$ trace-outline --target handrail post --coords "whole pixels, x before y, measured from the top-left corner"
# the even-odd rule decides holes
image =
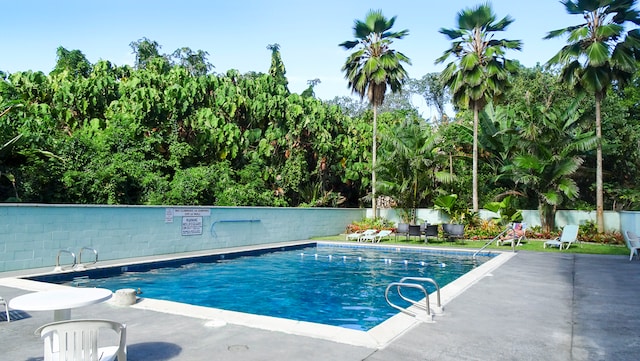
[[[436,304],[434,312],[440,314],[444,312],[444,308],[441,303],[441,299],[440,288],[438,284],[435,280],[431,278],[421,277],[403,277],[398,283],[404,283],[407,281],[413,281],[430,283],[435,286],[436,290]],[[400,297],[404,300],[415,304],[420,307],[420,305],[416,303],[412,300],[406,297],[401,293],[400,289],[398,289],[398,293]]]
[[[87,246],[83,247],[82,247],[79,253],[79,258],[77,267],[79,268],[83,268],[85,267],[83,263],[82,262],[82,254],[84,250],[92,251],[94,253],[95,257],[94,261],[90,264],[94,264],[98,262],[98,253],[96,249],[89,247],[85,247]]]
[[[54,269],[54,271],[62,271],[62,267],[60,265],[60,257],[62,253],[69,253],[73,258],[73,263],[71,267],[72,268],[74,268],[76,265],[76,257],[75,253],[74,253],[68,249],[62,249],[64,250],[59,250],[57,255],[56,262],[56,266]]]

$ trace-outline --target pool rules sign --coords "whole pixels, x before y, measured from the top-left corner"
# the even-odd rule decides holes
[[[182,218],[181,236],[199,235],[202,235],[203,231],[203,224],[201,216],[186,216]]]
[[[210,209],[202,208],[165,208],[165,223],[173,223],[173,217],[182,217],[181,230],[181,236],[203,235],[203,217],[209,217],[211,213]]]

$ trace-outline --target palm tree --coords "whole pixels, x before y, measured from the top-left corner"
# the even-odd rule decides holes
[[[567,200],[572,200],[577,198],[579,194],[579,189],[573,177],[583,163],[583,154],[595,148],[597,140],[593,132],[585,129],[581,113],[578,108],[583,98],[578,96],[568,107],[552,103],[547,106],[537,106],[532,104],[527,108],[528,114],[522,116],[522,120],[517,127],[521,141],[519,145],[521,149],[512,159],[512,163],[503,167],[504,175],[508,176],[517,184],[521,184],[526,192],[532,192],[537,196],[542,226],[545,231],[554,230],[555,210]]]
[[[629,81],[638,67],[637,61],[640,57],[640,32],[637,27],[625,32],[626,25],[640,25],[640,16],[635,7],[636,0],[561,0],[569,14],[580,15],[584,18],[584,23],[549,32],[545,39],[568,35],[568,42],[554,57],[549,60],[548,65],[561,65],[561,80],[572,85],[578,92],[587,92],[595,95],[596,136],[598,140],[596,152],[596,211],[598,232],[604,232],[602,162],[601,103],[612,83],[622,87]]]
[[[348,81],[348,87],[362,99],[367,95],[369,102],[373,109],[373,136],[372,159],[372,203],[373,217],[377,219],[376,194],[376,178],[375,174],[377,143],[377,109],[383,102],[388,87],[394,92],[400,91],[402,85],[408,77],[402,63],[411,64],[410,59],[403,54],[390,48],[394,39],[401,39],[409,34],[407,29],[395,33],[391,31],[397,17],[387,19],[380,10],[370,10],[363,21],[356,20],[353,28],[355,40],[343,42],[339,45],[348,50],[358,48],[347,59],[342,68]]]
[[[416,223],[416,209],[421,206],[424,200],[430,200],[437,183],[449,180],[447,171],[442,172],[440,164],[447,162],[442,162],[443,155],[439,154],[439,137],[423,119],[408,118],[403,121],[389,128],[384,134],[381,146],[384,150],[381,154],[381,158],[378,164],[380,177],[379,186],[381,193],[389,196],[394,199],[399,207],[409,216],[407,220],[412,224]]]
[[[461,107],[470,108],[473,112],[473,211],[478,212],[478,131],[479,113],[489,101],[499,99],[508,86],[508,75],[517,69],[515,62],[505,58],[505,51],[510,49],[521,50],[521,40],[494,39],[493,32],[504,31],[514,21],[509,15],[496,22],[496,17],[487,3],[473,8],[466,8],[457,14],[458,29],[442,29],[438,31],[446,36],[452,41],[451,48],[445,51],[441,57],[436,60],[436,64],[443,63],[450,57],[456,58],[458,62],[453,61],[448,64],[441,74],[442,79],[453,95],[453,101]]]

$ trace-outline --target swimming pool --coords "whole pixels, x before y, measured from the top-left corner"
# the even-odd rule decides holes
[[[144,298],[174,301],[195,305],[337,326],[350,329],[367,331],[398,313],[385,302],[384,291],[387,285],[407,276],[434,278],[442,287],[486,261],[489,257],[474,259],[464,252],[457,253],[393,247],[366,247],[354,245],[318,245],[298,247],[276,252],[221,255],[194,263],[167,264],[165,268],[141,267],[120,267],[118,272],[82,273],[80,277],[68,275],[55,275],[56,279],[38,276],[38,280],[88,287],[105,287],[113,291],[123,288],[141,289]],[[426,287],[432,293],[433,287]]]

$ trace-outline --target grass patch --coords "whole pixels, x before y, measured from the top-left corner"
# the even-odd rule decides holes
[[[517,251],[531,251],[557,253],[603,254],[604,255],[628,255],[629,251],[626,246],[584,242],[580,242],[573,245],[567,250],[560,250],[556,248],[543,248],[543,244],[547,240],[527,239],[526,242],[517,247]],[[453,248],[478,249],[483,247],[488,240],[468,240],[466,239],[452,242],[445,239],[430,239],[428,244],[425,244],[424,239],[415,237],[411,240],[407,240],[403,237],[399,237],[396,242],[395,237],[391,237],[382,241],[381,244],[397,245],[426,246]],[[325,241],[334,241],[358,243],[354,241],[345,241],[345,235],[335,235],[337,236],[317,237],[312,238],[312,240]],[[485,249],[491,249],[509,251],[513,248],[509,245],[497,246],[493,243]]]

